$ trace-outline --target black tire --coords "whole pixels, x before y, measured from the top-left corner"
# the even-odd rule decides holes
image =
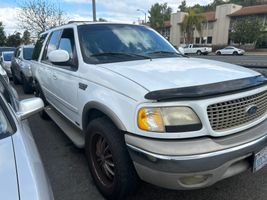
[[[35,87],[35,93],[34,91],[35,96],[41,98],[43,101],[45,106],[49,105],[48,104],[48,102],[47,102],[43,93],[41,87],[38,82],[36,82]],[[45,120],[50,120],[50,118],[48,114],[43,110],[39,112],[40,117]]]
[[[197,55],[202,55],[202,53],[199,49],[197,52]]]
[[[135,170],[131,159],[127,150],[123,135],[115,126],[111,121],[106,118],[98,118],[89,123],[86,134],[86,143],[85,148],[86,154],[88,161],[90,170],[94,181],[97,187],[104,197],[108,199],[113,200],[125,199],[129,195],[136,191],[138,187],[139,179]],[[102,150],[98,149],[102,146]]]
[[[239,53],[235,51],[234,50],[233,55],[237,56],[238,54]]]
[[[221,55],[221,52],[220,51],[215,54],[217,55]]]
[[[15,72],[14,74],[13,70],[11,70],[13,82],[15,85],[21,84],[20,83],[16,76],[15,77]]]
[[[33,92],[33,91],[32,87],[26,79],[24,75],[22,74],[21,73],[22,83],[22,87],[25,94],[32,94]]]

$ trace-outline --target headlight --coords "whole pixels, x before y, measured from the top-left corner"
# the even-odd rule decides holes
[[[202,127],[201,121],[192,109],[188,107],[165,107],[163,108],[143,108],[139,110],[138,115],[138,127],[143,130],[147,131],[156,132],[180,132],[193,131],[200,130]]]

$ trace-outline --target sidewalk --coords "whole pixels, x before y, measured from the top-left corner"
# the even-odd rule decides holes
[[[267,52],[246,52],[245,55],[251,55],[256,56],[267,56],[267,54]],[[267,59],[267,57],[266,57],[266,61]]]

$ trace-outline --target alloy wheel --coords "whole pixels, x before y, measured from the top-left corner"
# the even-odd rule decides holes
[[[109,145],[106,139],[100,134],[95,134],[92,139],[91,150],[90,152],[94,170],[97,175],[98,179],[100,180],[103,185],[108,186],[112,185],[114,181],[115,175],[115,165],[113,159],[112,153]]]

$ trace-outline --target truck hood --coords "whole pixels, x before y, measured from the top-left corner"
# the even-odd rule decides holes
[[[163,90],[168,89],[203,85],[222,82],[227,81],[251,77],[261,75],[254,71],[245,68],[230,64],[221,62],[202,59],[188,58],[182,57],[184,58],[170,58],[147,60],[126,62],[106,64],[99,65],[135,82],[143,87],[149,91]]]
[[[0,165],[0,189],[1,199],[8,199],[17,200],[19,199],[18,194],[18,185],[16,172],[16,168],[14,154],[13,146],[11,137],[6,137],[8,138],[0,139],[0,158],[1,156]]]

